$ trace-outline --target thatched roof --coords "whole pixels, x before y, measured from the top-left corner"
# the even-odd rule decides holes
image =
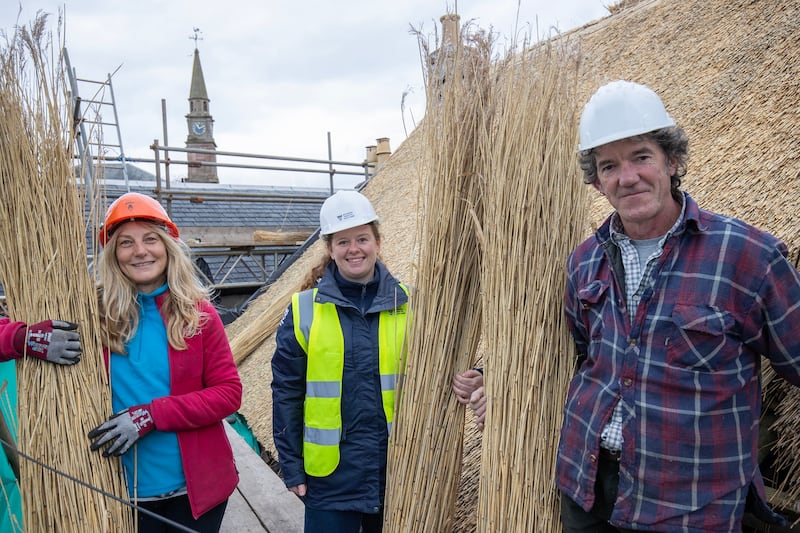
[[[608,16],[564,35],[582,47],[584,58],[579,91],[584,102],[598,86],[613,79],[627,79],[649,85],[662,97],[669,112],[686,129],[690,140],[689,171],[682,184],[702,207],[737,217],[768,230],[786,241],[794,255],[800,247],[800,217],[794,205],[800,195],[800,141],[796,133],[800,118],[800,1],[776,0],[767,3],[742,0],[643,0],[619,3]],[[413,282],[417,194],[422,174],[419,164],[420,136],[412,133],[363,191],[373,202],[382,220],[382,257],[396,276]],[[275,342],[271,335],[239,366],[244,385],[243,412],[258,439],[269,449],[271,444],[270,362]],[[283,309],[289,301],[276,297],[301,286],[324,252],[317,242],[227,330],[232,341],[266,310],[276,306]],[[466,459],[458,531],[474,530],[477,468],[481,442],[473,430],[467,432]],[[591,209],[591,225],[598,225],[611,210],[606,201],[598,196]]]
[[[743,1],[681,1],[649,0],[584,27],[580,32],[586,57],[584,65],[586,83],[583,88],[587,97],[602,82],[623,78],[647,84],[661,96],[668,110],[689,135],[690,143],[689,171],[682,185],[703,207],[739,218],[772,232],[785,240],[793,250],[800,246],[800,216],[791,205],[799,197],[795,191],[800,175],[800,144],[796,132],[800,118],[800,3],[790,0],[776,0],[766,3]],[[608,209],[603,199],[595,212],[607,213]]]

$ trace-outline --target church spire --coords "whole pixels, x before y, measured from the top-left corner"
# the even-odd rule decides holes
[[[189,112],[186,116],[188,131],[186,145],[187,149],[217,150],[213,135],[213,125],[214,121],[209,108],[209,99],[206,88],[197,43],[200,32],[199,28],[194,28],[194,36],[189,38],[195,41],[194,57],[190,90],[189,95]],[[199,153],[187,152],[188,170],[186,181],[193,182],[218,183],[216,160],[216,155],[212,153]]]
[[[192,100],[196,99],[207,100],[209,99],[207,93],[201,64],[199,56],[199,50],[195,47],[194,54],[194,59],[190,91],[189,99]]]

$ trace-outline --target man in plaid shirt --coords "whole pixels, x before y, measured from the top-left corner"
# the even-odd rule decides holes
[[[638,531],[741,532],[745,507],[766,522],[781,523],[785,519],[768,508],[757,458],[761,389],[761,355],[766,356],[779,375],[800,387],[800,275],[787,258],[787,248],[780,240],[741,221],[700,209],[692,197],[678,188],[686,171],[688,144],[686,134],[667,113],[659,97],[646,86],[618,80],[599,88],[583,109],[580,126],[581,165],[585,182],[594,186],[615,210],[594,235],[576,248],[568,259],[565,311],[578,353],[578,368],[568,390],[557,460],[557,485],[562,494],[562,521],[566,532]]]

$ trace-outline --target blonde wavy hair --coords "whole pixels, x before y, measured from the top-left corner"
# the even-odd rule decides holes
[[[169,290],[160,310],[167,318],[167,333],[169,345],[178,350],[187,349],[185,338],[198,334],[208,317],[200,310],[199,303],[209,299],[209,290],[201,284],[189,254],[188,248],[182,240],[171,237],[162,225],[141,220],[154,228],[157,234],[165,246],[167,255],[167,282]],[[119,232],[114,231],[98,260],[99,274],[98,294],[101,320],[101,332],[105,345],[116,353],[125,354],[125,346],[135,333],[138,327],[140,308],[137,298],[138,288],[121,270],[116,255],[117,244]]]

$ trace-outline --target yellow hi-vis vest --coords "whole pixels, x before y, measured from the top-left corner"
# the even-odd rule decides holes
[[[318,477],[330,475],[338,466],[340,458],[339,444],[342,430],[341,405],[341,396],[344,361],[344,338],[335,303],[316,303],[317,288],[293,294],[292,301],[295,337],[307,355],[306,386],[303,447],[304,467],[307,474]],[[387,431],[391,432],[397,388],[405,362],[406,344],[407,303],[394,309],[380,312],[378,329],[379,341],[379,369],[383,408],[387,423]],[[407,295],[408,291],[404,284],[399,284]]]

